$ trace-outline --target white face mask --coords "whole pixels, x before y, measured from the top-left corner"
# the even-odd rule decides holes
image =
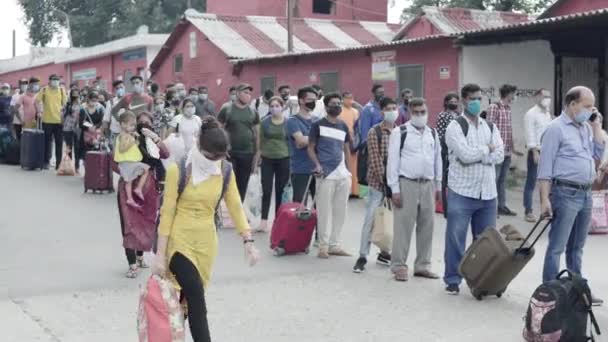
[[[189,117],[194,115],[196,110],[194,107],[187,107],[185,108],[184,109],[184,114]]]
[[[156,111],[159,112],[163,112],[165,108],[165,105],[163,104],[157,104],[155,107]]]
[[[57,80],[51,80],[50,84],[52,88],[53,87],[58,87],[59,85],[59,81]]]
[[[200,99],[203,99],[201,100],[206,101],[208,98],[208,94],[200,94]]]
[[[398,117],[398,111],[394,110],[396,111],[390,111],[384,112],[384,121],[391,124],[395,123]]]
[[[428,119],[428,115],[426,114],[424,115],[413,115],[411,118],[411,124],[418,128],[422,128],[427,125]]]
[[[237,97],[236,95],[230,95],[231,102],[232,101],[236,101]]]
[[[546,109],[550,109],[549,108],[551,104],[551,99],[549,98],[545,98],[541,100],[541,106]]]
[[[134,86],[133,84],[133,91],[138,94],[141,94],[143,91],[143,85],[139,84],[135,84]]]

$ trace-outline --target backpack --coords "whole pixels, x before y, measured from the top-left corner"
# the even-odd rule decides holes
[[[523,331],[523,336],[526,341],[531,342],[541,341],[546,342],[575,342],[594,341],[594,330],[600,336],[600,331],[591,306],[591,291],[585,279],[578,275],[566,270],[560,272],[556,279],[540,285],[534,292],[530,300],[525,319],[525,325]],[[587,322],[589,318],[591,321],[590,338],[587,334]]]
[[[368,171],[368,163],[369,157],[368,146],[367,141],[361,144],[360,147],[357,162],[357,169],[358,183],[364,185],[368,185],[367,175]],[[378,143],[379,146],[382,141],[382,132],[381,123],[372,128],[375,132]],[[384,164],[386,167],[386,160],[384,160]]]
[[[467,137],[468,133],[469,126],[468,121],[464,117],[462,114],[455,119],[459,125],[460,125],[462,130],[465,137]],[[489,126],[491,134],[493,134],[494,128],[494,124],[492,123],[488,123]]]
[[[216,229],[220,228],[222,224],[221,220],[219,220],[220,216],[218,214],[221,202],[226,192],[231,179],[232,171],[232,164],[226,160],[222,160],[221,165],[221,170],[223,178],[223,182],[220,197],[216,205],[215,210],[215,217]],[[178,201],[185,188],[191,172],[191,168],[186,166],[187,156],[180,160],[178,165],[180,171],[178,185]]]
[[[400,142],[400,151],[403,149],[407,135],[407,129],[406,125],[401,125],[400,128],[401,137]],[[432,130],[431,131],[433,138],[434,142],[436,139],[436,133],[435,129],[428,127]],[[468,128],[467,126],[467,130],[468,132]]]

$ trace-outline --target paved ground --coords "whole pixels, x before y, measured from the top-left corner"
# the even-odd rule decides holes
[[[478,303],[466,290],[458,297],[445,296],[441,281],[413,279],[406,283],[395,283],[386,268],[370,264],[366,274],[357,275],[350,272],[355,258],[335,258],[325,261],[306,255],[276,258],[266,249],[263,236],[256,237],[264,251],[260,265],[253,269],[246,267],[241,243],[231,229],[220,233],[220,253],[208,297],[210,324],[215,341],[373,342],[398,341],[521,341],[522,320],[529,296],[539,282],[546,239],[539,241],[538,254],[511,286],[502,299],[490,298]],[[48,172],[23,172],[17,168],[0,166],[0,237],[0,320],[5,342],[79,342],[136,341],[135,318],[140,284],[147,278],[144,274],[136,281],[123,278],[126,265],[121,247],[115,195],[83,195],[81,178],[59,178]],[[585,257],[585,269],[597,294],[608,299],[608,277],[604,272],[608,237],[594,236],[588,240]],[[344,233],[344,245],[352,252],[357,251],[364,206],[363,200],[351,200],[347,224]],[[433,265],[435,271],[442,272],[443,236],[446,222],[438,215],[435,233]],[[600,307],[596,312],[600,324],[608,331],[608,310]],[[520,209],[521,193],[509,193],[512,209]],[[531,226],[520,219],[499,222],[511,222],[526,231]]]

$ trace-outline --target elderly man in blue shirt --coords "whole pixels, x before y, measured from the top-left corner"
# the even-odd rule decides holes
[[[583,250],[591,223],[591,213],[592,205],[591,186],[596,176],[594,159],[601,159],[605,146],[604,136],[599,119],[590,121],[595,101],[595,97],[592,91],[586,87],[578,86],[569,90],[565,97],[565,106],[561,115],[550,123],[542,136],[538,178],[541,200],[541,215],[553,217],[549,234],[549,240],[544,263],[543,282],[554,280],[559,271],[561,255],[566,251],[566,264],[568,269],[578,274],[582,274],[582,260]],[[594,298],[594,304],[601,304],[600,300]]]
[[[358,124],[358,128],[361,139],[361,143],[366,143],[369,130],[374,126],[384,120],[380,106],[380,101],[385,95],[385,91],[383,86],[379,84],[374,84],[372,88],[373,99],[370,100],[364,107],[361,113]]]

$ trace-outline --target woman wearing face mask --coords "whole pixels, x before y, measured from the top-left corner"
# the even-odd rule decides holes
[[[228,154],[229,140],[226,133],[214,117],[206,117],[202,123],[201,132],[194,147],[189,153],[187,159],[181,167],[172,163],[167,172],[167,179],[160,219],[158,246],[153,273],[163,276],[169,271],[177,288],[181,290],[181,296],[187,304],[187,315],[193,342],[211,342],[206,312],[205,291],[208,287],[212,268],[217,254],[218,240],[214,218],[218,203],[224,197],[229,212],[235,222],[237,231],[242,238],[246,255],[251,266],[255,265],[258,259],[258,252],[254,246],[249,226],[242,207],[234,173],[231,170],[231,165],[224,160]],[[180,191],[180,184],[185,184]]]
[[[123,239],[123,245],[129,268],[125,274],[126,278],[136,278],[139,274],[140,268],[148,268],[143,258],[144,252],[152,249],[156,236],[157,221],[160,204],[159,179],[163,176],[158,174],[157,160],[169,157],[169,152],[159,136],[151,130],[152,124],[152,114],[144,112],[137,117],[137,130],[140,135],[137,144],[143,156],[142,162],[150,166],[150,171],[142,190],[145,200],[141,204],[141,208],[137,209],[127,205],[126,184],[122,178],[118,181],[118,208],[121,225],[121,231]],[[119,173],[118,165],[113,162],[113,172]],[[152,157],[153,154],[159,158]]]
[[[76,90],[71,90],[69,99],[64,109],[63,118],[63,136],[67,149],[66,154],[69,155],[72,160],[78,155],[77,146],[79,127],[79,115],[81,108],[79,90],[75,89]]]
[[[460,100],[458,94],[451,92],[444,97],[444,111],[439,114],[436,129],[441,146],[442,158],[443,163],[442,166],[443,171],[442,178],[442,200],[444,212],[444,217],[447,217],[447,182],[449,162],[448,157],[448,149],[445,140],[445,133],[449,123],[461,114],[458,112]]]
[[[159,135],[163,139],[167,138],[168,132],[169,123],[173,120],[173,114],[165,106],[166,102],[164,96],[157,96],[154,101],[154,105],[153,116],[154,116],[153,123],[154,132]]]
[[[195,139],[199,134],[201,127],[201,118],[195,115],[196,110],[194,103],[191,99],[185,99],[182,104],[182,114],[175,116],[171,124],[169,131],[170,134],[176,132],[177,127],[179,129],[180,135],[184,141],[184,144],[186,151],[190,151],[195,141]]]
[[[98,139],[101,135],[101,130],[102,122],[105,110],[98,102],[98,96],[96,92],[91,92],[87,97],[87,103],[81,107],[79,115],[79,125],[81,133],[79,141],[78,156],[75,161],[75,168],[78,173],[80,161],[84,159],[87,152],[93,150],[97,147],[96,144],[100,142]],[[91,140],[91,136],[97,136],[97,139]]]
[[[289,152],[287,143],[286,128],[286,120],[283,114],[284,108],[284,103],[281,98],[274,96],[269,101],[269,105],[270,115],[261,121],[261,128],[259,136],[262,161],[261,166],[261,180],[263,193],[262,200],[262,220],[260,226],[257,231],[266,233],[268,230],[268,217],[273,187],[273,180],[274,178],[275,198],[275,214],[277,213],[280,206],[284,188],[289,179]]]

